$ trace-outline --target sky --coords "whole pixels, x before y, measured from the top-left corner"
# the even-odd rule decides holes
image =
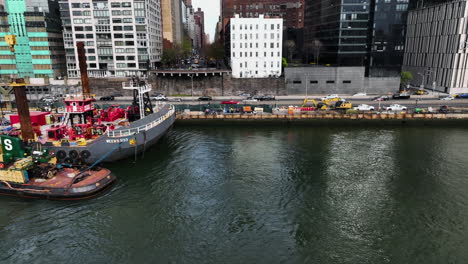
[[[205,21],[205,33],[209,34],[211,43],[214,39],[216,24],[218,22],[220,9],[220,1],[218,0],[192,0],[192,5],[196,11],[199,7],[200,8],[204,11]]]

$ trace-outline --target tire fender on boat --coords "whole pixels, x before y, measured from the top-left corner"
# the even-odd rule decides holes
[[[91,153],[87,150],[83,150],[85,151],[80,152],[80,156],[83,160],[87,160],[91,155]]]
[[[76,150],[72,150],[70,151],[69,152],[69,157],[74,160],[75,158],[76,160],[79,156],[77,151]]]
[[[60,160],[61,160],[65,159],[67,155],[65,151],[63,150],[59,150],[58,152],[57,150],[56,157]]]

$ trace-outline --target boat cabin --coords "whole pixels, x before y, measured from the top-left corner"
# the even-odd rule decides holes
[[[73,98],[66,98],[64,101],[66,112],[71,113],[83,113],[89,111],[93,111],[94,109],[93,105],[91,104],[96,100],[93,98],[77,98],[71,97]]]

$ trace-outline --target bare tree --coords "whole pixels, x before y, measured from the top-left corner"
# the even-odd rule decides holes
[[[293,53],[295,49],[296,45],[294,41],[292,40],[287,40],[286,45],[288,52],[288,61],[291,62],[292,62],[292,59]]]
[[[312,46],[314,57],[314,62],[319,65],[320,53],[322,45],[321,41],[316,39],[312,42]]]

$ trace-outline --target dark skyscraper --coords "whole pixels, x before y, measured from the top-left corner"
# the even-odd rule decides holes
[[[398,75],[402,64],[405,35],[406,18],[409,0],[307,0],[305,8],[305,26],[304,30],[305,54],[308,62],[317,62],[321,64],[329,64],[345,66],[366,66],[366,75],[375,76],[391,76]]]

